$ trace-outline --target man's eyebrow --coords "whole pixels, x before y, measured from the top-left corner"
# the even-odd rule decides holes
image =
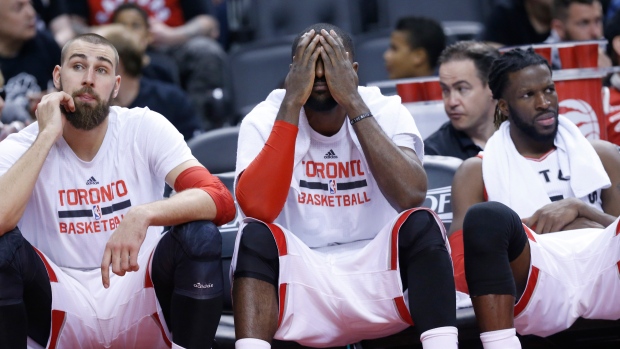
[[[73,54],[68,58],[71,59],[73,58],[76,57],[80,58],[85,59],[87,58],[85,54],[75,53]]]
[[[102,56],[98,56],[96,57],[99,61],[103,61],[107,62],[113,67],[114,65],[111,60],[106,57]]]
[[[75,58],[75,57],[83,59],[87,59],[87,56],[84,54],[78,53],[74,53],[68,58],[70,59]],[[96,56],[97,60],[107,62],[112,66],[114,66],[111,60],[106,57],[102,56]]]

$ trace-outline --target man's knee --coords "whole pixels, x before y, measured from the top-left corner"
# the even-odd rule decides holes
[[[516,213],[503,204],[495,202],[477,204],[471,207],[466,214],[463,226],[463,234],[465,254],[465,272],[470,294],[476,296],[491,294],[506,294],[516,296],[515,282],[509,262],[518,257],[523,250],[527,241],[520,219]]]
[[[172,237],[179,245],[186,256],[192,260],[218,260],[221,258],[222,244],[222,238],[220,233],[215,224],[210,221],[194,221],[172,227],[169,233]]]
[[[221,248],[222,242],[221,235],[215,224],[209,221],[195,221],[171,227],[169,234],[171,239],[162,240],[158,247],[174,253],[155,254],[162,259],[153,262],[153,275],[161,271],[173,267],[174,292],[189,297],[199,299],[207,299],[222,295],[223,289],[223,276],[221,256]],[[169,246],[170,241],[174,241],[177,246]],[[166,267],[167,262],[174,265]]]
[[[0,272],[10,267],[16,257],[18,252],[24,245],[25,240],[22,235],[18,228],[16,228],[0,236]]]
[[[527,241],[520,218],[514,211],[503,204],[498,202],[486,202],[473,205],[466,213],[463,224],[463,236],[465,255],[470,257],[481,256],[493,251],[505,251],[508,253],[509,261],[516,259],[522,251]]]
[[[241,237],[237,254],[237,263],[235,271],[235,277],[250,277],[265,281],[276,285],[279,274],[279,259],[278,249],[273,236],[269,228],[264,223],[251,222],[244,229]]]
[[[421,252],[430,250],[441,249],[446,250],[444,237],[440,226],[432,213],[426,210],[417,210],[410,214],[399,231],[399,247],[401,254],[406,251],[409,258],[414,256]]]

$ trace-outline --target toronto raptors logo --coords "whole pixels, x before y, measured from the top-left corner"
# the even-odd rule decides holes
[[[597,116],[591,105],[584,100],[572,99],[564,99],[559,104],[559,113],[566,117],[578,126],[582,134],[588,139],[600,139],[600,128]]]

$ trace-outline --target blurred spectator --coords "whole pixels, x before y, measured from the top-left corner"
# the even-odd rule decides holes
[[[214,103],[218,103],[219,99],[212,97],[221,93],[228,76],[226,69],[227,55],[216,40],[219,35],[219,25],[216,19],[209,14],[209,5],[206,0],[143,0],[135,2],[149,13],[150,31],[153,39],[152,45],[173,58],[179,66],[181,86],[188,94],[197,112],[202,116],[204,124],[208,128],[220,127],[222,116],[212,112]],[[108,6],[112,2],[104,0],[72,0],[70,4],[76,24],[84,26],[95,26],[109,23],[115,6]],[[116,6],[128,1],[124,0],[113,2]]]
[[[3,124],[0,120],[0,141],[6,138],[9,134],[13,133],[18,132],[25,126],[21,121],[15,121],[9,124]],[[0,114],[1,116],[5,104],[4,100],[5,96],[4,83],[4,77],[0,71]]]
[[[118,73],[121,77],[121,83],[118,95],[111,103],[127,108],[140,107],[147,107],[165,116],[183,135],[186,141],[202,132],[201,122],[185,92],[175,85],[148,78],[142,76],[143,56],[138,39],[134,34],[128,33],[123,25],[117,24],[103,27],[97,30],[98,34],[102,35],[112,43],[118,51],[119,57]]]
[[[508,0],[508,1],[497,3],[493,9],[485,24],[485,29],[482,36],[482,40],[506,46],[521,45],[537,43],[541,43],[549,36],[551,27],[551,10],[552,0]]]
[[[36,31],[36,14],[31,2],[27,0],[1,0],[0,5],[0,64],[5,80],[6,104],[1,116],[4,123],[16,120],[28,123],[34,113],[34,108],[42,96],[49,89],[53,89],[52,75],[50,73],[60,61],[60,49],[56,42],[47,31]]]
[[[607,132],[608,140],[615,144],[620,145],[620,73],[617,72],[612,74],[609,80],[609,101],[607,106]],[[620,11],[615,13],[613,17],[608,22],[605,28],[605,36],[607,40],[607,52],[614,66],[620,66]]]
[[[496,104],[488,84],[488,75],[492,63],[499,55],[498,51],[492,46],[474,41],[461,41],[446,48],[442,53],[439,59],[439,76],[445,110],[450,120],[441,126],[440,129],[425,139],[425,154],[449,156],[465,159],[477,155],[484,147],[487,141],[495,131],[493,120]]]
[[[136,35],[138,39],[138,48],[143,53],[145,61],[142,71],[143,76],[150,78],[180,85],[178,66],[174,60],[168,56],[151,48],[152,38],[149,25],[148,14],[145,10],[134,3],[125,3],[116,8],[113,13],[111,19],[111,23],[118,23],[124,25],[126,29]]]
[[[596,40],[603,38],[603,15],[601,2],[597,0],[554,0],[552,10],[552,29],[550,37],[547,42],[552,43],[566,41]]]
[[[603,38],[603,12],[600,0],[554,0],[552,11],[552,30],[550,36],[545,42],[548,43],[557,43],[567,41],[575,41],[598,40]],[[599,53],[599,67],[608,67],[612,64],[602,47]],[[554,50],[552,60],[552,66],[556,69],[561,68],[561,63],[556,49]]]
[[[75,36],[71,23],[68,6],[66,0],[33,0],[32,3],[35,10],[39,16],[42,22],[42,26],[38,29],[48,29],[53,35],[60,48],[70,39]]]
[[[407,17],[399,19],[391,35],[389,48],[384,52],[384,58],[387,71],[390,79],[395,79],[437,75],[437,60],[440,54],[446,45],[446,38],[440,23],[430,18],[418,17]]]

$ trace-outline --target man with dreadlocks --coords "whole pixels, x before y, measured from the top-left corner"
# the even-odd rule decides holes
[[[615,146],[605,141],[588,142],[575,125],[558,113],[558,100],[548,63],[530,49],[526,51],[516,49],[508,52],[493,62],[488,83],[497,102],[495,121],[498,131],[490,138],[482,155],[465,161],[455,175],[452,187],[452,205],[454,212],[451,243],[464,243],[465,276],[481,333],[483,348],[521,348],[515,332],[547,336],[570,327],[577,318],[620,319],[620,302],[609,299],[619,299],[620,237],[617,217],[620,213],[620,155]],[[463,265],[456,264],[455,271],[463,270]],[[456,239],[461,232],[463,239]]]

